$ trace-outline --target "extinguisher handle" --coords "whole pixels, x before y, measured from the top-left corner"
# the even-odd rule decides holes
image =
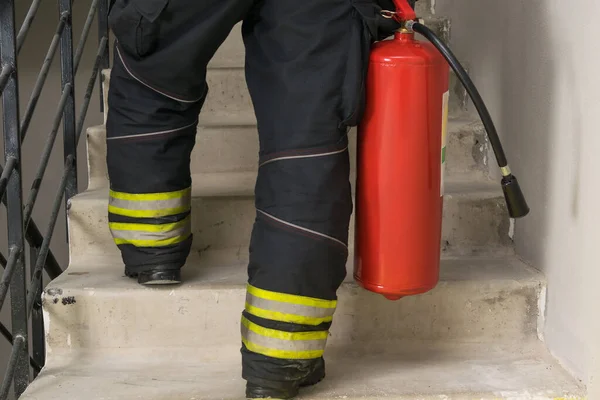
[[[396,7],[396,19],[402,22],[410,20],[416,20],[416,14],[414,10],[409,3],[408,0],[393,0]]]

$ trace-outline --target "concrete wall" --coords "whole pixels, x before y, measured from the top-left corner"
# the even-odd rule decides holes
[[[20,100],[21,116],[25,113],[33,87],[58,23],[58,9],[56,0],[43,0],[34,23],[19,57]],[[23,146],[24,199],[26,199],[38,166],[41,154],[51,129],[52,122],[60,95],[60,54],[57,52],[47,81]],[[45,234],[49,220],[53,200],[62,175],[63,161],[62,125],[61,125],[50,162],[40,191],[33,215],[40,231]],[[93,25],[76,80],[76,105],[78,114],[82,102],[97,50],[97,25]],[[59,217],[51,244],[51,248],[63,269],[68,264],[68,250],[66,240],[66,223],[63,209]],[[86,18],[90,2],[74,2],[74,36],[77,43]],[[84,190],[87,185],[87,170],[85,156],[85,131],[79,146],[79,190]],[[96,87],[88,113],[86,126],[95,125],[103,122],[99,106],[98,87]],[[0,250],[7,258],[6,217],[5,208],[1,206],[0,219]],[[4,376],[5,369],[10,353],[10,345],[0,336],[0,381]],[[19,29],[31,1],[15,1],[17,5],[17,21]],[[8,299],[0,313],[0,320],[10,328],[10,304]],[[25,256],[29,263],[29,252]]]
[[[452,42],[456,54],[469,65],[473,77],[489,107],[503,137],[510,164],[521,182],[532,209],[531,215],[516,223],[515,240],[519,254],[546,273],[549,283],[545,335],[545,339],[552,352],[580,379],[592,382],[598,371],[594,351],[600,336],[594,337],[591,322],[598,312],[586,306],[600,303],[595,288],[599,280],[597,251],[599,247],[598,220],[599,175],[597,157],[600,148],[597,119],[600,114],[600,56],[595,20],[600,13],[600,4],[595,0],[575,0],[566,3],[559,0],[515,0],[508,2],[493,0],[439,0],[436,13],[452,17]]]

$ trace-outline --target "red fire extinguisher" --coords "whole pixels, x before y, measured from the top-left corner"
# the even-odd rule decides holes
[[[366,110],[358,128],[354,278],[364,288],[393,300],[426,292],[434,288],[439,280],[442,213],[447,134],[450,66],[454,70],[472,98],[485,126],[502,173],[502,185],[511,218],[519,218],[528,214],[529,209],[516,179],[509,169],[502,147],[488,112],[475,87],[455,56],[434,33],[416,20],[416,15],[406,0],[395,0],[396,12],[385,12],[403,24],[392,40],[385,40],[374,44],[371,53],[366,86]],[[421,33],[428,41],[416,40],[415,32]]]

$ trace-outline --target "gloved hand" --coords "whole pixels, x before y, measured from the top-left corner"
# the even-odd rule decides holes
[[[378,40],[382,40],[391,35],[394,31],[398,30],[402,26],[395,20],[390,18],[386,18],[381,15],[381,11],[384,10],[396,12],[396,8],[393,0],[377,0],[377,4],[378,8],[377,12],[378,14]]]

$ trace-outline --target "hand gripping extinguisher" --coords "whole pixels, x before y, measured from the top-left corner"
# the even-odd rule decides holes
[[[502,174],[501,182],[510,217],[519,218],[529,214],[529,208],[515,176],[511,173],[495,127],[483,101],[468,75],[451,51],[432,31],[417,20],[413,9],[406,0],[394,0],[396,12],[384,11],[388,17],[394,18],[403,25],[392,39],[375,43],[371,52],[366,84],[366,106],[363,118],[358,127],[354,279],[364,288],[393,300],[426,292],[434,288],[439,280],[441,229],[444,183],[443,176],[448,116],[449,82],[450,65],[470,95],[486,130]],[[427,41],[415,40],[414,32],[424,35]]]

